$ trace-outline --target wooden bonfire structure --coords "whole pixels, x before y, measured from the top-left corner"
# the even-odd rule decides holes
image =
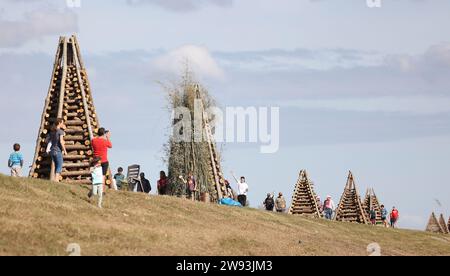
[[[449,229],[446,222],[443,214],[441,214],[439,220],[439,224],[440,224],[444,234],[449,234]]]
[[[63,171],[61,175],[64,182],[86,184],[90,183],[90,174],[89,169],[93,154],[91,142],[99,127],[99,122],[94,105],[90,83],[81,56],[79,45],[76,37],[60,37],[58,45],[51,80],[41,119],[41,123],[36,144],[35,154],[30,173],[31,178],[54,179],[54,164],[46,151],[47,144],[46,140],[54,123],[57,118],[63,118],[67,127],[65,134],[66,147],[68,155],[64,157]],[[110,185],[110,172],[106,183]]]
[[[445,232],[445,231],[442,226],[439,222],[434,212],[433,212],[430,217],[427,225],[426,230],[428,232],[444,234]],[[445,224],[444,225],[445,227]]]
[[[373,207],[376,213],[376,224],[383,224],[383,222],[381,212],[381,206],[373,188],[369,188],[366,193],[365,199],[363,205],[367,218],[370,219],[370,211],[371,211]]]
[[[175,196],[186,196],[186,184],[179,179],[179,176],[185,176],[190,172],[192,172],[196,180],[198,191],[196,199],[207,202],[217,202],[226,197],[232,197],[227,192],[224,178],[220,162],[221,158],[215,141],[213,136],[214,127],[211,123],[213,119],[206,111],[209,107],[213,105],[213,101],[206,90],[201,87],[197,82],[195,82],[189,72],[186,72],[182,82],[172,89],[169,96],[171,103],[171,109],[176,110],[182,109],[187,110],[190,115],[190,122],[185,123],[180,126],[180,122],[186,122],[186,118],[182,115],[175,113],[175,117],[173,123],[173,134],[169,141],[167,150],[170,193]],[[175,139],[180,136],[185,138],[179,140]]]
[[[317,200],[317,196],[315,192],[314,193],[313,183],[310,181],[306,170],[301,170],[298,181],[297,181],[292,199],[292,203],[290,208],[289,213],[295,215],[304,215],[316,217],[321,217],[322,215]]]
[[[448,222],[447,227],[450,233],[450,216]]]
[[[352,172],[349,172],[349,174],[344,192],[341,198],[337,209],[336,214],[335,220],[339,221],[366,224],[368,224],[368,219],[356,187],[355,181]]]

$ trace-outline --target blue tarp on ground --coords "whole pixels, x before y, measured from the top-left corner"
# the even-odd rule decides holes
[[[220,204],[223,205],[230,206],[243,207],[240,203],[230,198],[223,198],[222,200],[221,198]]]

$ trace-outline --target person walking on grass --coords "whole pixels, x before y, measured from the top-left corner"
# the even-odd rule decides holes
[[[381,205],[381,218],[383,222],[384,227],[387,228],[388,226],[387,220],[388,212],[384,205]]]
[[[276,211],[280,213],[284,213],[286,210],[286,200],[284,198],[282,193],[280,192],[275,202],[275,207]]]
[[[232,171],[231,173],[233,177],[237,183],[238,191],[238,200],[240,204],[244,207],[247,206],[247,199],[249,188],[248,184],[246,183],[246,179],[243,175],[240,179],[240,181],[239,182],[237,178]]]
[[[335,207],[334,203],[331,196],[327,196],[327,198],[324,202],[323,206],[324,210],[325,218],[329,220],[332,220],[333,216],[333,214]]]
[[[106,177],[108,173],[109,169],[108,153],[108,149],[112,149],[112,144],[110,140],[111,133],[104,128],[100,128],[97,133],[98,137],[94,138],[92,141],[92,145],[94,153],[94,157],[99,157],[101,160],[102,172],[105,177],[104,176],[104,181],[103,185],[106,185]]]
[[[53,126],[52,126],[50,134],[47,139],[48,147],[51,158],[54,163],[55,167],[55,177],[52,181],[60,182],[64,159],[63,155],[67,155],[64,138],[65,132],[66,127],[62,118],[58,118]]]
[[[396,228],[396,224],[397,224],[399,217],[399,213],[398,211],[394,206],[390,214],[390,225],[392,228]]]
[[[115,179],[117,189],[120,190],[122,189],[123,182],[125,181],[125,175],[123,173],[123,168],[121,167],[119,167],[117,172],[114,176],[114,181]]]
[[[22,170],[24,163],[23,155],[20,151],[21,147],[20,144],[15,144],[14,143],[13,148],[14,152],[10,155],[8,162],[8,167],[10,168],[11,172],[11,177],[22,177]]]
[[[92,190],[89,194],[89,195],[90,202],[93,196],[98,196],[98,208],[102,208],[103,190],[104,177],[103,172],[101,158],[97,157],[94,157],[93,161],[91,162],[91,166],[92,186]]]

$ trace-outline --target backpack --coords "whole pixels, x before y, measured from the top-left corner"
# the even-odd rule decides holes
[[[266,208],[268,210],[273,210],[274,206],[274,199],[270,197],[271,198],[267,198],[265,202]]]

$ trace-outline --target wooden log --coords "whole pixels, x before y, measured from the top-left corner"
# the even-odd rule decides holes
[[[80,155],[72,154],[70,155],[66,155],[64,156],[64,160],[83,160],[87,159],[87,156],[85,155]]]
[[[85,140],[84,136],[80,135],[74,135],[76,136],[69,135],[67,135],[64,137],[65,141],[83,141]]]
[[[69,151],[70,150],[89,150],[90,148],[90,147],[83,145],[69,145],[67,147],[66,145],[66,149]],[[80,153],[81,155],[81,152]]]
[[[84,122],[80,120],[69,120],[65,122],[67,126],[83,126]]]
[[[62,177],[77,176],[87,176],[91,175],[91,174],[90,170],[82,170],[78,171],[72,171],[62,172],[61,175]]]
[[[63,164],[63,168],[88,168],[90,167],[90,163],[88,162],[84,162],[80,163],[65,163]]]

